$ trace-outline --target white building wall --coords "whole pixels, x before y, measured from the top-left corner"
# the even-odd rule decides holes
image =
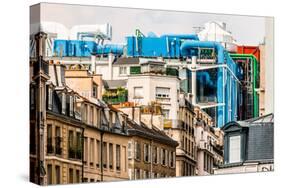
[[[266,33],[265,40],[265,88],[265,114],[273,113],[274,111],[274,49],[273,51],[274,43],[274,32],[273,28],[274,24],[274,18],[267,17],[265,23],[266,27],[265,35]]]
[[[166,103],[161,103],[163,108],[169,110],[169,119],[177,119],[177,114],[179,106],[178,105],[178,98],[179,82],[178,78],[164,75],[137,75],[135,76],[129,76],[127,85],[128,87],[128,97],[129,101],[135,102],[140,104],[142,105],[146,105],[150,103],[148,102],[155,101],[156,101],[155,93],[156,89],[156,87],[161,87],[170,88],[170,92],[169,95],[170,101]],[[143,98],[139,99],[134,98],[134,87],[143,87]]]

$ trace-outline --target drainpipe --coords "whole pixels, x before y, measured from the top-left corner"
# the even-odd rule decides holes
[[[91,55],[91,73],[95,73],[96,75],[96,55]]]
[[[196,64],[197,58],[196,56],[192,56],[192,62],[191,60],[192,64],[191,62],[192,68],[191,72],[192,82],[192,104],[195,105],[196,103],[196,86],[197,88],[196,81]]]
[[[84,127],[82,130],[83,141],[82,142],[82,149],[83,147],[82,152],[82,181],[80,182],[84,182]]]

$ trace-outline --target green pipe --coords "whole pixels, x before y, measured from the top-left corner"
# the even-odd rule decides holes
[[[251,59],[251,66],[253,70],[253,83],[252,87],[253,97],[254,107],[253,112],[254,110],[254,117],[258,117],[259,115],[259,101],[257,93],[258,92],[254,89],[257,89],[257,85],[259,73],[258,66],[258,62],[255,56],[251,54],[230,54],[230,57],[233,59]]]

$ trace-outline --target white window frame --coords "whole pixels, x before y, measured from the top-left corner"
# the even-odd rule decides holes
[[[119,69],[119,75],[122,76],[126,76],[127,74],[127,67],[125,66],[120,66]]]
[[[70,116],[73,116],[73,112],[74,110],[73,105],[74,107],[73,103],[74,103],[73,97],[74,96],[70,95]]]
[[[48,109],[51,110],[52,110],[52,103],[53,95],[53,91],[51,87],[49,87],[48,90]]]
[[[134,89],[134,98],[141,99],[139,98],[143,98],[143,87],[141,86],[135,86]],[[136,92],[136,89],[139,89],[141,91]]]
[[[230,136],[229,139],[229,163],[236,163],[241,162],[241,135],[236,135],[234,136]]]
[[[65,114],[66,112],[66,95],[63,91],[62,96],[62,114]]]
[[[165,87],[156,87],[155,90],[155,97],[158,98],[170,98],[170,90],[172,89]],[[163,91],[166,90],[168,91]]]

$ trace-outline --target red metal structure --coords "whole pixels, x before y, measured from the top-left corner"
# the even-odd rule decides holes
[[[260,61],[260,51],[259,46],[237,46],[237,53],[240,54],[251,54],[255,56],[259,63]]]

